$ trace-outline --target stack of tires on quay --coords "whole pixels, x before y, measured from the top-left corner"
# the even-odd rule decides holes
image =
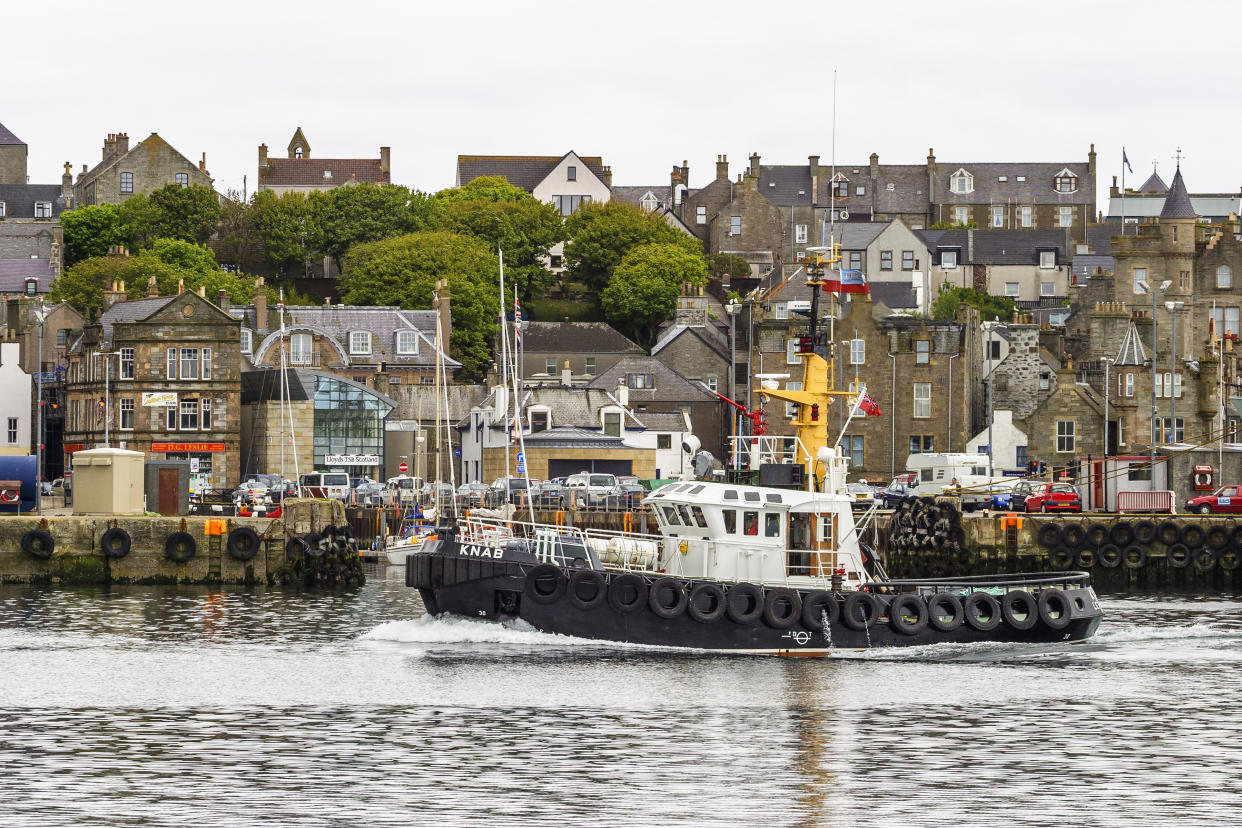
[[[1209,575],[1215,572],[1232,573],[1242,564],[1242,523],[1218,518],[1161,519],[1138,516],[1132,519],[1125,517],[1103,521],[1084,519],[1041,519],[1036,527],[1036,540],[1046,550],[1049,568],[1060,570],[1072,569],[1094,571],[1097,581],[1102,570],[1142,570],[1150,565],[1162,563],[1169,572],[1183,570]]]
[[[271,573],[270,580],[282,586],[317,587],[332,588],[362,586],[366,581],[358,552],[356,538],[348,525],[337,526],[327,525],[318,532],[311,532],[305,535],[289,537],[285,545],[285,562]]]
[[[972,568],[974,555],[966,546],[966,535],[961,523],[961,512],[953,503],[946,501],[937,502],[930,498],[909,497],[897,505],[890,519],[886,543],[881,544],[885,551],[885,568],[890,576],[902,578],[942,577],[954,574],[964,574]]]

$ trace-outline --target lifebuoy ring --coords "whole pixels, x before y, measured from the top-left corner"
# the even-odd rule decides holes
[[[878,616],[879,604],[878,599],[872,594],[868,592],[853,592],[846,598],[841,613],[841,621],[848,628],[857,631],[865,630],[870,624],[875,622]]]
[[[308,545],[305,539],[298,537],[293,537],[288,540],[285,545],[285,554],[286,560],[292,560],[307,553]]]
[[[619,613],[626,614],[632,613],[646,603],[648,591],[646,581],[641,577],[632,573],[623,573],[611,578],[607,591],[607,600],[610,606]]]
[[[1039,620],[1050,629],[1059,631],[1068,626],[1072,619],[1072,603],[1067,595],[1061,590],[1053,588],[1039,591],[1037,598],[1037,604]]]
[[[20,487],[6,487],[0,487],[0,502],[6,505],[20,503]]]
[[[1132,545],[1125,548],[1122,553],[1122,557],[1126,567],[1132,569],[1136,569],[1140,568],[1145,564],[1147,557],[1147,553],[1144,547],[1136,545]]]
[[[701,623],[713,623],[719,620],[726,614],[726,595],[724,589],[715,583],[705,582],[700,582],[691,589],[688,598],[687,613],[694,620]]]
[[[1038,542],[1042,545],[1048,548],[1052,548],[1061,545],[1063,538],[1063,532],[1059,524],[1051,521],[1043,521],[1037,533]]]
[[[686,591],[681,582],[674,578],[668,577],[662,577],[652,584],[648,594],[648,604],[653,613],[662,618],[668,620],[676,618],[685,613],[688,602]]]
[[[1097,547],[1103,544],[1109,539],[1111,532],[1110,528],[1105,524],[1096,522],[1090,525],[1087,529],[1086,533],[1088,543],[1092,546]]]
[[[1064,527],[1062,534],[1064,545],[1071,549],[1076,551],[1083,548],[1086,543],[1086,530],[1081,524],[1073,523]]]
[[[559,600],[565,591],[566,581],[564,571],[555,565],[544,563],[536,566],[527,573],[524,586],[526,594],[539,604],[552,604]]]
[[[1048,554],[1049,563],[1054,569],[1063,570],[1068,569],[1075,561],[1075,554],[1071,550],[1064,546],[1059,546],[1050,550]]]
[[[1193,549],[1204,545],[1206,538],[1206,532],[1199,524],[1187,524],[1182,531],[1182,540],[1185,545]]]
[[[1135,533],[1129,522],[1119,521],[1110,529],[1110,536],[1113,544],[1119,547],[1129,546],[1134,541]]]
[[[798,593],[793,590],[782,587],[777,587],[766,592],[762,617],[766,624],[775,629],[787,629],[797,622],[800,618],[802,606]]]
[[[230,531],[226,540],[226,548],[230,556],[236,560],[242,562],[251,560],[257,554],[259,547],[259,538],[254,529],[248,526],[239,526]]]
[[[983,592],[971,592],[963,602],[963,609],[966,623],[976,630],[982,632],[992,631],[1001,623],[1002,619],[999,602],[990,594]]]
[[[813,591],[803,599],[801,616],[802,625],[811,631],[825,632],[825,617],[828,625],[836,623],[840,617],[840,604],[836,595],[826,591]]]
[[[935,629],[942,632],[950,632],[959,628],[964,621],[964,612],[961,599],[953,593],[940,592],[934,594],[927,599],[928,623]]]
[[[1183,538],[1182,527],[1177,523],[1173,521],[1164,521],[1160,525],[1157,531],[1157,535],[1160,541],[1166,546],[1171,547],[1182,542]]]
[[[733,622],[744,625],[750,625],[759,619],[763,612],[764,606],[763,590],[758,586],[748,583],[739,583],[729,588],[726,599],[726,611],[728,616]]]
[[[1147,545],[1152,543],[1156,539],[1157,531],[1156,525],[1153,521],[1147,520],[1142,520],[1133,524],[1133,528],[1135,539],[1139,544]]]
[[[888,610],[890,626],[896,631],[906,635],[915,635],[926,629],[929,622],[929,614],[927,605],[919,595],[911,593],[907,593],[898,596],[890,603]]]
[[[34,529],[26,532],[22,537],[20,545],[23,551],[35,558],[45,560],[51,557],[55,548],[55,542],[50,533],[42,529]]]
[[[1175,568],[1184,568],[1190,563],[1191,557],[1191,551],[1184,545],[1179,543],[1169,546],[1166,552],[1166,559],[1171,566]]]
[[[1100,547],[1098,554],[1099,563],[1105,568],[1115,568],[1120,564],[1122,557],[1122,551],[1117,545],[1110,543]]]
[[[165,541],[164,550],[165,556],[170,560],[176,563],[185,563],[196,555],[196,540],[189,532],[178,531],[168,536]]]
[[[1209,572],[1214,569],[1217,561],[1217,555],[1216,550],[1208,547],[1204,547],[1195,551],[1193,555],[1193,562],[1196,569],[1201,572]]]
[[[573,572],[569,579],[567,591],[570,602],[576,607],[583,610],[591,610],[603,603],[606,599],[607,589],[604,577],[597,571],[590,569],[578,569]]]
[[[1230,531],[1226,526],[1220,525],[1216,525],[1209,527],[1206,533],[1206,541],[1208,546],[1215,550],[1220,550],[1226,548],[1231,542],[1231,535]]]
[[[129,553],[131,545],[131,539],[127,531],[119,527],[114,527],[107,530],[102,534],[100,542],[102,552],[106,557],[119,559],[124,557]]]
[[[1023,590],[1010,590],[1003,595],[1000,603],[1001,615],[1005,623],[1016,630],[1023,631],[1030,630],[1038,623],[1039,615],[1037,602],[1030,593]]]

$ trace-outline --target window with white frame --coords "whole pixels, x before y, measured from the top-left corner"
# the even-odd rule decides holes
[[[1118,443],[1121,447],[1127,445],[1127,418],[1124,416],[1120,416],[1117,422],[1118,427],[1117,431],[1118,435]]]
[[[1219,288],[1231,288],[1231,268],[1225,264],[1217,266],[1216,273],[1216,286]]]
[[[1132,282],[1134,294],[1142,294],[1146,292],[1141,284],[1147,281],[1147,268],[1132,268]]]
[[[915,264],[914,251],[910,250],[902,250],[902,271],[913,271],[915,268]]]
[[[954,209],[955,223],[959,225],[966,225],[969,221],[969,208],[965,206],[956,206]]]
[[[1056,178],[1056,191],[1063,193],[1071,193],[1077,191],[1077,177],[1067,174],[1062,174]]]
[[[135,355],[134,348],[129,347],[119,349],[119,378],[123,380],[130,379],[134,379],[135,367]]]
[[[178,406],[174,403],[166,407],[166,426],[167,430],[177,430],[178,410]]]
[[[973,176],[964,170],[960,170],[951,177],[951,189],[952,193],[965,194],[973,191]]]
[[[742,221],[741,216],[730,216],[730,236],[737,236],[741,234]]]
[[[635,389],[655,389],[654,375],[651,373],[632,372],[626,374],[626,383],[628,388]]]
[[[1071,420],[1058,420],[1056,426],[1056,451],[1059,453],[1073,453],[1075,450],[1075,422]]]
[[[797,339],[786,339],[786,363],[790,365],[796,365],[800,363],[798,345]]]
[[[958,253],[955,251],[941,251],[941,267],[944,269],[956,269],[958,265]]]
[[[1020,294],[1020,284],[1017,282],[1005,282],[1005,296],[1011,298],[1017,298]]]
[[[773,304],[774,318],[778,320],[787,320],[789,317],[789,311],[788,304],[784,302],[779,302]]]
[[[1050,269],[1056,267],[1056,251],[1050,250],[1039,251],[1039,267],[1042,269]]]
[[[552,197],[554,205],[563,217],[571,215],[583,206],[591,202],[591,196],[588,194],[574,194],[572,195],[555,195]]]
[[[866,343],[864,339],[858,338],[850,340],[850,365],[860,365],[865,364],[865,349]]]
[[[706,207],[702,205],[696,207],[696,224],[703,225],[707,223]]]
[[[545,358],[545,373],[549,375],[555,375],[557,372],[557,361],[555,357]]]
[[[1040,282],[1040,295],[1046,297],[1055,296],[1055,282],[1047,281]]]
[[[184,380],[189,379],[198,379],[199,352],[197,348],[182,348],[180,351],[180,378]]]
[[[312,361],[312,336],[308,333],[297,333],[289,335],[290,353],[290,364],[297,365],[309,365]]]
[[[168,348],[166,365],[167,379],[177,379],[177,356],[178,352],[176,348]]]
[[[862,251],[850,251],[848,254],[849,269],[856,270],[862,270],[863,266],[863,255]]]
[[[597,373],[596,361],[596,357],[585,357],[585,374],[589,376],[593,376]]]
[[[1004,225],[1004,206],[993,206],[991,210],[992,224],[992,228],[1002,228]]]
[[[134,398],[121,398],[119,401],[119,428],[122,430],[133,430],[134,426]]]
[[[1239,336],[1239,307],[1235,306],[1223,307],[1218,306],[1210,311],[1215,332],[1220,336]]]
[[[1165,396],[1164,391],[1164,374],[1159,372],[1154,374],[1155,396],[1158,398],[1162,398]]]
[[[418,350],[418,338],[416,332],[411,330],[402,330],[397,332],[396,341],[397,353],[400,355],[406,355],[417,354]]]
[[[207,398],[203,398],[200,403],[201,419],[201,429],[208,430],[212,428],[212,407],[211,400]]]
[[[832,187],[832,195],[834,199],[840,199],[847,198],[849,193],[849,181],[844,179],[833,182]]]
[[[862,196],[866,194],[866,188],[864,184],[856,185],[855,192],[856,196]]]
[[[931,383],[927,382],[917,382],[913,384],[913,411],[912,415],[914,418],[927,419],[931,417]]]
[[[915,348],[916,364],[928,364],[930,359],[930,340],[916,340],[914,344]]]
[[[798,404],[791,402],[785,402],[785,413],[787,418],[792,419],[796,417],[798,413]],[[803,385],[801,381],[786,381],[786,391],[799,391],[803,390]]]
[[[248,329],[242,329],[240,345],[241,353],[246,354],[251,354],[253,351],[253,332]]]
[[[0,217],[5,217],[5,202],[0,200]]]
[[[795,227],[795,244],[805,244],[807,240],[807,224],[797,224]]]
[[[1033,219],[1033,208],[1030,206],[1023,206],[1019,208],[1020,226],[1024,228],[1028,228],[1032,227]]]
[[[182,430],[195,430],[199,428],[198,409],[198,400],[182,400],[180,403],[180,415],[179,428]]]
[[[40,201],[35,203],[34,212],[34,218],[52,218],[52,206],[51,202]]]
[[[371,335],[369,331],[350,331],[350,355],[369,355],[371,352]]]
[[[120,172],[120,192],[123,194],[131,194],[134,192],[133,185],[133,172]]]
[[[717,375],[709,375],[705,378],[705,382],[709,390],[717,393],[719,381]]]
[[[880,256],[880,269],[883,271],[891,271],[893,268],[893,254],[891,250],[882,250]]]
[[[1050,375],[1046,372],[1042,372],[1039,377],[1038,386],[1039,390],[1048,390],[1050,387]]]
[[[8,444],[15,444],[18,442],[19,418],[15,417],[9,417],[7,422],[8,430]]]
[[[1060,227],[1070,227],[1073,222],[1073,208],[1070,206],[1060,206],[1058,212],[1058,223]]]
[[[1135,374],[1132,372],[1127,372],[1124,376],[1124,396],[1129,397],[1133,397],[1135,394]]]

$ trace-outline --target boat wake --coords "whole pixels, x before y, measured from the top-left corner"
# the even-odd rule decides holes
[[[458,645],[499,645],[522,650],[573,648],[578,649],[665,651],[683,653],[689,650],[575,637],[538,631],[520,618],[500,623],[449,616],[424,615],[411,620],[394,621],[381,624],[360,636],[360,640],[404,644],[428,645],[437,648]]]

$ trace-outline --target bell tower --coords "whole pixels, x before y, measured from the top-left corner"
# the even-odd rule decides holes
[[[304,135],[300,125],[296,130],[288,146],[288,158],[292,159],[299,158],[309,158],[311,157],[309,144]]]

